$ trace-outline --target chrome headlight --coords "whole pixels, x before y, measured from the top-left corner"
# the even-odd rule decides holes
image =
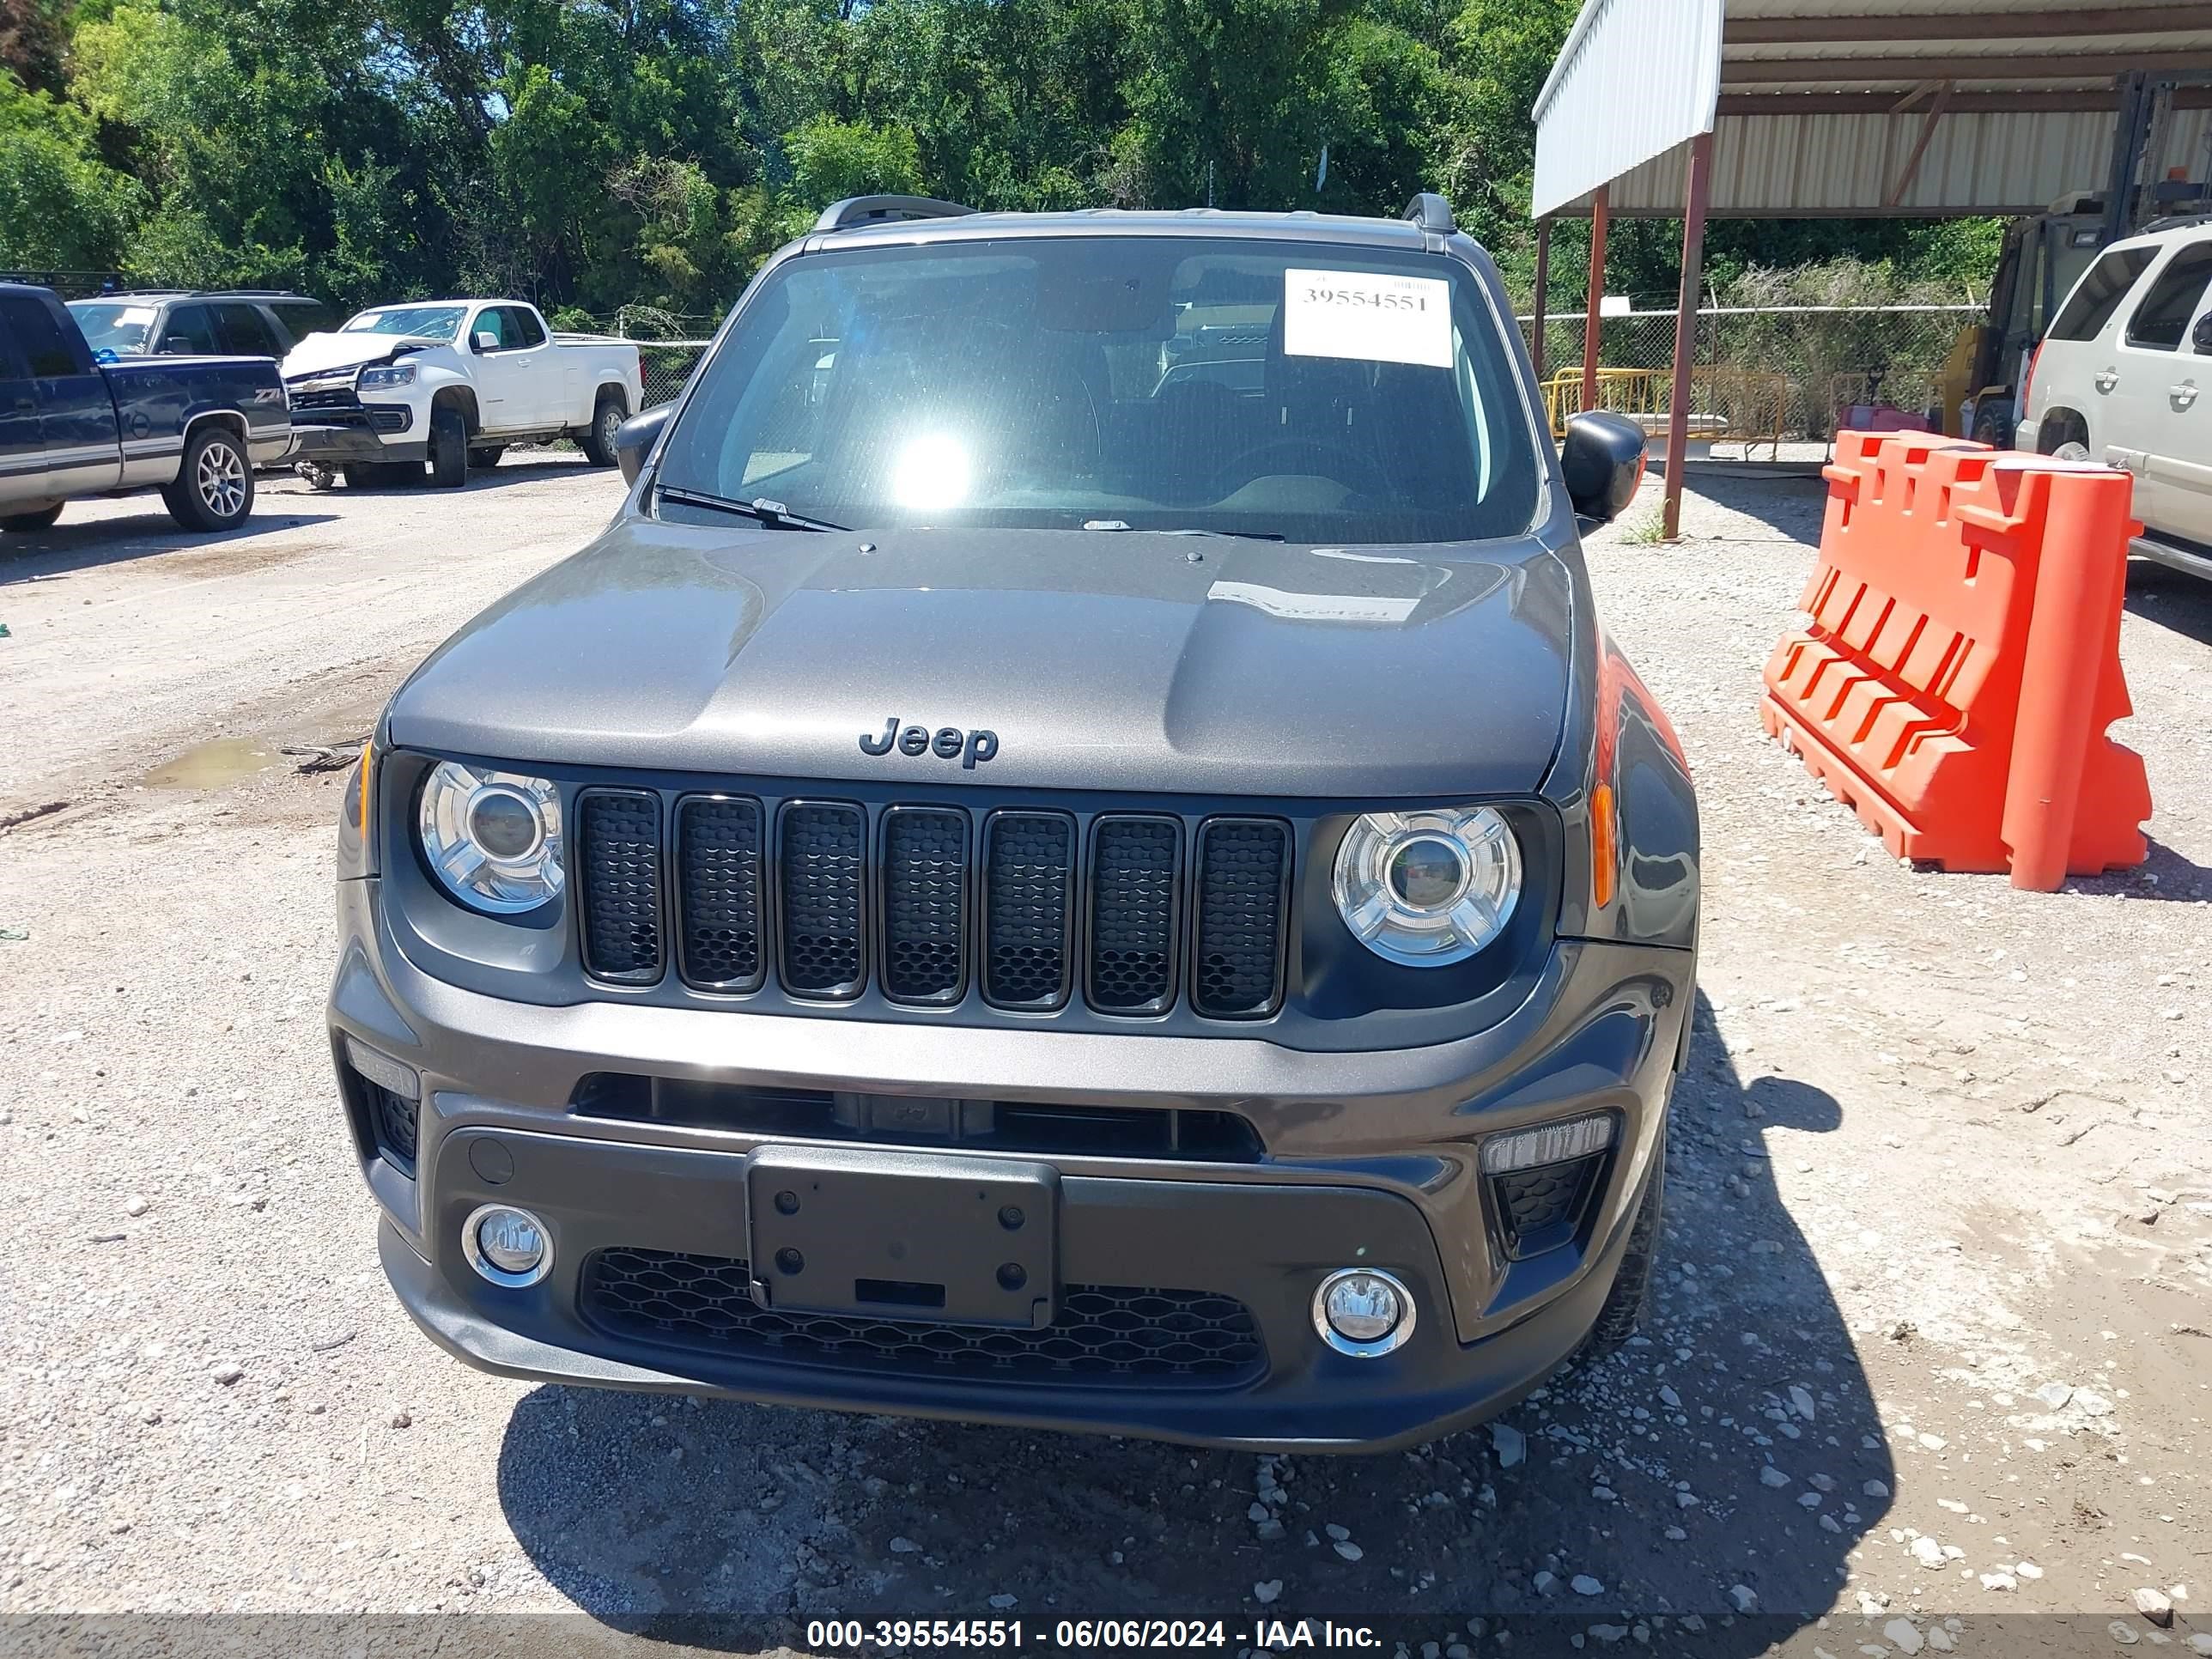
[[[414,384],[417,375],[417,366],[411,362],[390,365],[365,368],[361,371],[356,383],[358,389],[364,391],[401,387]]]
[[[534,909],[559,896],[565,880],[560,803],[554,785],[547,780],[501,771],[478,771],[449,760],[437,765],[424,783],[420,800],[419,832],[425,859],[443,885],[459,901],[472,908],[499,915],[515,915]]]
[[[1339,848],[1333,878],[1334,900],[1348,927],[1370,950],[1393,962],[1413,966],[1445,965],[1466,960],[1489,945],[1504,930],[1521,895],[1522,862],[1516,838],[1503,815],[1488,807],[1366,814],[1355,822]]]

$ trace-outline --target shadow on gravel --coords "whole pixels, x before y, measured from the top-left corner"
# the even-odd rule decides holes
[[[2212,870],[2198,864],[2154,836],[2146,833],[2147,858],[2142,866],[2094,877],[2068,877],[2063,890],[2097,894],[2124,894],[2133,901],[2195,902],[2212,895]]]
[[[1760,464],[1729,463],[1727,471],[1706,471],[1692,461],[1685,476],[1686,493],[1703,495],[1733,512],[1740,513],[1770,527],[1777,538],[1809,549],[1818,545],[1825,509],[1826,486],[1812,464],[1785,463],[1770,472],[1760,471]],[[1657,509],[1663,497],[1664,464],[1654,463],[1636,504]],[[1758,540],[1731,531],[1729,539],[1736,542]]]
[[[758,1640],[762,1617],[1020,1618],[1031,1631],[1062,1617],[1224,1618],[1232,1653],[1255,1618],[1408,1616],[1389,1633],[1494,1653],[1500,1627],[1560,1642],[1602,1625],[1596,1644],[1644,1635],[1653,1649],[1750,1656],[1787,1637],[1838,1599],[1850,1552],[1889,1508],[1893,1462],[1858,1358],[1815,1259],[1778,1197],[1768,1153],[1810,1160],[1841,1115],[1831,1096],[1789,1077],[1737,1073],[1700,996],[1692,1061],[1673,1108],[1662,1264],[1644,1334],[1611,1358],[1564,1375],[1494,1425],[1382,1458],[1261,1457],[1157,1444],[542,1387],[518,1404],[500,1455],[499,1492],[516,1540],[550,1583],[607,1623],[686,1641],[711,1640],[720,1614],[735,1644]],[[1264,1607],[1254,1587],[1280,1585]]]
[[[2138,559],[2129,565],[2125,608],[2140,617],[2186,636],[2201,645],[2212,645],[2212,582],[2150,561]]]
[[[71,522],[67,515],[45,532],[0,536],[0,586],[45,579],[131,559],[185,549],[215,549],[247,544],[273,532],[331,522],[337,514],[296,509],[297,496],[264,497],[240,527],[223,533],[181,529],[152,496],[144,514]]]
[[[599,476],[606,481],[614,499],[628,489],[616,468],[599,469],[589,465],[579,455],[546,454],[526,457],[509,455],[491,469],[471,466],[463,491],[471,492],[573,475],[580,477]],[[434,495],[448,493],[434,488],[426,470],[419,479],[360,487],[342,483],[327,491],[315,492],[323,499],[341,502],[348,495],[398,495],[421,494]]]

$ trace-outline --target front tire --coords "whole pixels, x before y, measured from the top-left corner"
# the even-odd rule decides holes
[[[489,471],[498,465],[506,450],[506,445],[477,446],[469,449],[467,456],[469,466],[474,470]]]
[[[467,481],[470,461],[466,422],[460,410],[448,404],[434,410],[431,421],[428,447],[432,480],[441,489],[460,489]]]
[[[2008,409],[2000,404],[1995,404],[1978,410],[1972,435],[1974,440],[2000,449],[2010,449],[2014,442],[2015,428]]]
[[[593,465],[604,468],[616,466],[618,459],[615,441],[617,433],[627,417],[621,400],[611,394],[601,398],[595,408],[592,422],[581,441],[581,447]]]
[[[1645,1312],[1658,1244],[1663,1206],[1666,1134],[1662,1128],[1626,1250],[1613,1284],[1597,1318],[1571,1363],[1578,1364],[1606,1356],[1625,1345],[1634,1334]]]
[[[255,492],[253,471],[242,440],[228,425],[203,424],[186,442],[176,480],[163,489],[163,499],[173,518],[185,528],[205,532],[220,532],[235,528],[250,514]]]
[[[49,528],[57,522],[63,511],[63,503],[55,503],[50,507],[34,511],[0,516],[0,532],[15,533],[33,533]]]

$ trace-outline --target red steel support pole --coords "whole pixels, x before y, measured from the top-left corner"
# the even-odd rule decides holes
[[[1668,428],[1668,454],[1662,534],[1669,541],[1679,536],[1691,395],[1691,373],[1696,349],[1697,313],[1701,295],[1703,239],[1709,203],[1712,134],[1709,130],[1691,139],[1672,387]]]
[[[1604,287],[1605,253],[1609,208],[1608,186],[1601,184],[1593,194],[1585,334],[1583,346],[1581,409],[1596,409],[1601,301]]]
[[[1533,307],[1532,353],[1535,379],[1540,387],[1545,378],[1547,307],[1551,220],[1547,215],[1537,222]]]

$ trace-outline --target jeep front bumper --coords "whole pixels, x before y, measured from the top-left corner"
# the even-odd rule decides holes
[[[1249,1446],[1374,1450],[1416,1443],[1482,1419],[1533,1389],[1580,1346],[1611,1287],[1654,1157],[1694,990],[1690,952],[1560,939],[1522,1006],[1486,1031],[1455,1042],[1371,1054],[1294,1051],[1255,1036],[1193,1037],[923,1026],[607,1003],[526,1006],[441,982],[415,969],[385,930],[374,878],[340,883],[341,959],[329,1012],[358,1156],[384,1210],[379,1248],[394,1291],[434,1342],[476,1366],[519,1377]],[[609,1074],[744,1092],[1018,1102],[1108,1112],[1212,1112],[1249,1123],[1258,1146],[1243,1157],[1022,1153],[1056,1170],[1060,1323],[1041,1335],[957,1329],[919,1320],[768,1317],[745,1296],[747,1153],[808,1137],[592,1109],[584,1079]],[[1479,1149],[1489,1135],[1598,1111],[1615,1115],[1616,1133],[1561,1242],[1516,1260]],[[1419,1324],[1401,1348],[1376,1359],[1336,1353],[1316,1334],[1312,1297],[1328,1272],[1352,1266],[1386,1269],[1413,1293]],[[526,1289],[495,1285],[469,1267],[459,1242],[467,1218],[489,1203],[520,1206],[541,1219],[553,1243],[550,1271]],[[411,1115],[410,1159],[377,1127],[375,1099]],[[1116,1334],[1153,1321],[1190,1339],[1117,1347]],[[962,1148],[889,1137],[864,1143],[961,1156]],[[362,1064],[414,1097],[365,1090]]]

